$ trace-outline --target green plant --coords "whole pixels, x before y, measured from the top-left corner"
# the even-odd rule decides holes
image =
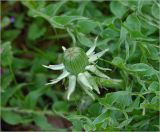
[[[1,108],[2,130],[16,130],[17,126],[27,126],[26,130],[37,130],[65,131],[69,130],[78,131],[159,131],[159,127],[160,95],[159,90],[160,86],[159,57],[159,27],[160,23],[159,19],[160,5],[157,0],[109,1],[98,0],[96,1],[70,1],[66,0],[60,1],[10,1],[2,2],[1,39],[2,43],[0,51],[2,60],[1,65]],[[78,56],[69,56],[77,59],[75,64],[70,63],[66,57],[71,50],[75,50],[83,54],[83,58],[80,63]],[[79,73],[85,73],[86,77],[92,76],[92,82],[84,80],[84,77],[78,80],[83,81],[83,86],[76,85],[75,90],[75,81],[71,83],[71,79],[75,80]],[[69,82],[64,79],[57,77],[60,74],[58,70],[64,68],[71,73]],[[92,52],[95,50],[93,60],[97,59],[98,54],[98,60],[91,64],[90,60],[84,51]],[[66,126],[59,126],[51,122],[56,119],[57,115],[60,121],[70,123]],[[87,74],[85,67],[89,65],[95,65],[86,69],[95,72]],[[44,85],[49,82],[47,81],[54,78],[58,78],[50,82],[55,85]],[[64,91],[69,84],[70,88],[67,95]],[[64,51],[60,50],[62,46],[67,47]],[[98,36],[97,41],[93,43],[96,36]],[[64,63],[57,67],[56,63]],[[53,70],[49,71],[41,65]],[[24,129],[19,127],[19,132]],[[80,66],[77,70],[76,65]],[[96,100],[91,99],[89,95]]]

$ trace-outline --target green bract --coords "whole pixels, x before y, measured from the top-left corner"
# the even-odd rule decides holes
[[[77,47],[75,47],[67,49],[64,53],[63,59],[63,63],[65,66],[65,67],[67,70],[68,71],[72,74],[74,75],[78,75],[80,73],[85,71],[85,67],[89,64],[87,55],[85,53],[81,48]]]

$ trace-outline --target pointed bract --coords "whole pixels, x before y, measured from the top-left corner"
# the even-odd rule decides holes
[[[93,46],[86,52],[86,55],[89,56],[93,54],[96,47],[96,42],[97,44],[98,35],[95,39]]]
[[[85,86],[84,88],[82,87],[85,92],[94,100],[95,100],[95,98],[93,94],[90,92],[92,91],[90,91],[86,89],[85,90]]]
[[[87,88],[89,87],[84,86],[84,84],[82,84],[82,83],[79,79],[77,80],[78,82],[81,86],[81,87],[85,92],[87,94],[94,100],[95,100],[95,98],[93,94],[92,93],[91,89]]]
[[[106,68],[96,65],[97,68],[104,71],[112,71],[112,69]]]
[[[100,71],[93,65],[90,65],[85,68],[85,69],[92,72],[93,73],[98,76],[104,78],[110,79],[110,77],[108,77],[108,76],[104,74]]]
[[[78,78],[77,78],[79,82],[83,84],[83,85],[91,90],[93,89],[86,77],[84,73],[79,73],[78,76]]]
[[[94,62],[95,61],[106,53],[109,49],[106,49],[102,51],[91,56],[90,55],[89,62]]]
[[[69,100],[71,95],[74,91],[76,86],[76,76],[72,75],[70,75],[69,78],[69,84],[68,88],[67,99]]]
[[[57,65],[48,65],[50,66],[42,65],[42,66],[49,69],[56,70],[60,70],[64,69],[64,65],[63,64],[59,64]]]
[[[51,82],[46,84],[46,85],[53,84],[54,84],[60,81],[69,75],[70,73],[65,70],[64,70],[62,74],[55,79],[53,80],[51,80]]]
[[[66,49],[66,47],[62,46],[62,50],[65,51]]]
[[[85,75],[89,81],[92,86],[94,90],[96,90],[99,95],[100,93],[100,92],[96,82],[92,76],[86,71],[87,72],[84,72]]]

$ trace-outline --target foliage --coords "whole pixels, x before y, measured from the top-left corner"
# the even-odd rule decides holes
[[[2,60],[1,65],[1,112],[1,117],[4,122],[11,125],[21,124],[25,126],[34,123],[42,130],[63,131],[71,130],[76,131],[131,131],[158,131],[159,129],[160,94],[159,89],[160,85],[159,58],[159,32],[160,19],[159,15],[160,11],[160,4],[157,0],[112,1],[105,1],[101,0],[93,1],[70,1],[66,0],[58,1],[37,1],[31,0],[29,1],[12,1],[2,2],[2,13],[1,28],[2,34],[1,38],[2,44],[0,51]],[[55,64],[62,62],[62,53],[61,46],[71,47],[78,46],[86,50],[93,45],[93,41],[98,35],[97,49],[100,51],[109,48],[109,50],[103,58],[98,60],[98,64],[105,68],[113,69],[103,72],[113,79],[95,79],[99,85],[101,94],[96,96],[97,100],[93,101],[81,91],[79,85],[71,98],[71,101],[67,101],[64,87],[68,85],[66,81],[50,86],[45,85],[50,78],[55,78],[60,74],[57,72],[51,72],[45,69],[42,65]],[[68,128],[61,129],[53,125],[47,120],[49,116],[58,116],[68,120],[72,125]]]

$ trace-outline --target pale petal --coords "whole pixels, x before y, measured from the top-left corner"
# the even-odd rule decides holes
[[[60,81],[69,75],[70,73],[65,70],[64,70],[62,74],[55,79],[53,80],[51,80],[51,82],[46,84],[46,85],[53,84],[54,84]]]
[[[95,50],[98,37],[98,35],[95,39],[93,46],[86,52],[86,55],[89,56],[94,53],[94,49]]]
[[[86,87],[92,90],[93,89],[86,77],[84,73],[80,73],[79,75],[78,73],[78,81],[84,85]]]
[[[100,71],[93,65],[90,65],[85,68],[85,69],[92,72],[93,73],[98,76],[104,78],[110,79],[110,77],[109,77]]]
[[[72,93],[74,92],[76,84],[76,77],[77,76],[71,75],[69,77],[69,84],[68,88],[67,99],[69,100]]]
[[[87,72],[84,72],[85,75],[89,81],[92,86],[94,90],[96,90],[99,95],[100,93],[100,92],[96,82],[92,76],[86,71]]]
[[[57,65],[48,65],[50,66],[42,65],[42,66],[49,69],[56,70],[60,70],[64,69],[64,65],[63,64],[59,64]]]
[[[93,55],[89,57],[89,62],[94,62],[95,61],[106,53],[109,49],[106,49],[102,51]]]
[[[66,49],[66,47],[62,46],[62,50],[65,51]]]

